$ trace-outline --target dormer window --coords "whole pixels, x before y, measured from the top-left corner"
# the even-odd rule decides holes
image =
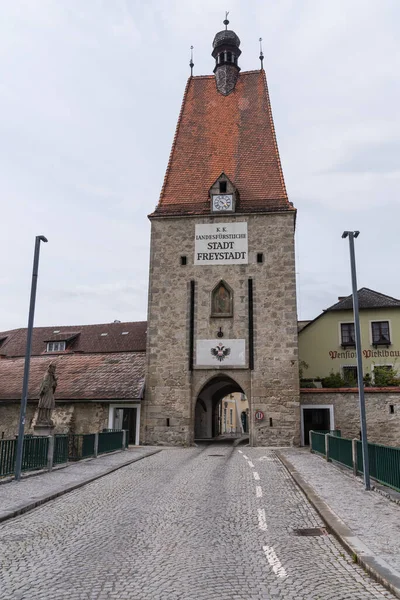
[[[48,342],[46,351],[49,352],[60,352],[65,351],[66,347],[66,342],[64,341],[58,341],[56,342]]]
[[[211,211],[215,213],[226,212],[235,212],[236,206],[236,202],[239,197],[238,190],[228,177],[223,172],[221,174],[211,187],[209,191],[209,195],[211,200]]]

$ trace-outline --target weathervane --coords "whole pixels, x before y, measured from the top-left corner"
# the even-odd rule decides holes
[[[264,56],[262,48],[262,39],[260,36],[259,40],[260,44],[260,54],[259,58],[261,62],[261,69],[263,69],[263,64]]]
[[[192,44],[190,48],[191,50],[191,56],[189,65],[191,70],[191,78],[193,75],[193,69],[194,65],[193,58],[193,46]]]
[[[223,22],[224,26],[225,24],[225,28],[227,31],[227,27],[229,23],[228,16],[229,15],[229,11],[226,11],[225,16],[225,20]]]

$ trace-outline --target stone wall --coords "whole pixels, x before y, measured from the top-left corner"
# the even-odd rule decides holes
[[[228,375],[239,384],[249,400],[250,412],[250,437],[252,445],[283,445],[299,444],[300,430],[294,240],[294,213],[233,215],[187,218],[152,219],[147,349],[146,394],[140,439],[146,443],[166,443],[190,445],[193,441],[195,407],[198,395],[206,382],[216,375]],[[195,324],[195,339],[215,339],[220,326],[225,338],[245,338],[248,364],[248,280],[251,276],[254,288],[254,369],[197,368],[191,373],[188,368],[189,352],[189,301],[190,280],[196,281]],[[248,225],[249,251],[249,265],[194,265],[195,223],[219,223],[245,221]],[[234,313],[232,318],[210,318],[211,291],[222,278],[234,291]],[[254,412],[261,409],[267,418],[259,424],[254,422]],[[180,266],[180,256],[187,256],[187,266]],[[264,253],[264,261],[257,264],[257,253]]]
[[[55,424],[54,433],[58,434],[67,433],[93,433],[98,432],[108,426],[108,404],[98,403],[57,403],[52,417]],[[20,411],[20,403],[13,402],[7,403],[0,403],[0,438],[13,438],[17,435]],[[26,418],[25,433],[30,434],[35,433],[33,427],[36,421],[37,411],[37,402],[33,403],[28,403],[26,414]]]
[[[384,389],[373,388],[365,393],[365,400],[367,423],[367,431],[368,441],[391,446],[400,446],[400,388]],[[351,438],[359,438],[360,426],[360,420],[358,392],[353,390],[349,391],[337,390],[311,390],[301,390],[300,400],[302,405],[333,405],[335,428],[341,430],[342,437]],[[393,413],[390,412],[393,405]]]

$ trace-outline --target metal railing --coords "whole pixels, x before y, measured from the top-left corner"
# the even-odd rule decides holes
[[[46,468],[50,469],[55,465],[97,456],[97,455],[124,449],[128,447],[128,431],[119,430],[105,431],[98,434],[58,434],[54,436],[54,449],[51,453],[50,437],[28,435],[24,436],[22,463],[22,471],[39,470]],[[13,475],[15,470],[17,439],[0,439],[0,477]]]
[[[68,434],[68,460],[75,461],[91,457],[95,455],[95,434]]]
[[[396,447],[391,447],[378,444],[368,443],[368,450],[370,474],[371,478],[400,492],[400,448]],[[363,474],[362,445],[361,441],[356,440],[357,448],[357,466],[357,474]]]
[[[16,446],[17,442],[16,439],[2,439],[0,442],[0,477],[3,476],[10,475],[14,473],[15,458]]]
[[[68,449],[69,445],[68,440],[68,434],[59,434],[54,436],[54,445],[53,464],[62,464],[68,462]]]
[[[312,452],[316,452],[325,456],[325,434],[323,433],[318,432],[314,431],[310,431],[310,449]]]
[[[350,439],[338,437],[331,434],[323,434],[319,432],[310,431],[310,451],[322,455],[329,461],[333,461],[353,470],[353,474],[363,475],[362,442],[356,439]],[[370,471],[370,477],[377,481],[400,492],[400,448],[371,443],[368,443],[368,452]]]
[[[123,445],[123,430],[117,431],[110,431],[99,433],[98,440],[98,454],[101,454],[117,450],[122,449]]]
[[[337,462],[349,468],[353,468],[352,444],[352,440],[333,436],[329,434],[328,440],[329,448],[328,452],[329,456],[329,460]]]

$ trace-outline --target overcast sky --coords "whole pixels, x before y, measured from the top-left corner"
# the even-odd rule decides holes
[[[0,0],[0,176],[1,203],[0,302],[0,330],[26,326],[35,235],[46,234],[50,243],[42,245],[35,325],[83,324],[146,319],[150,227],[147,216],[157,204],[187,78],[190,46],[194,44],[194,75],[212,74],[214,63],[210,54],[213,37],[223,26],[224,10],[230,10],[230,26],[242,40],[241,70],[259,69],[258,37],[263,37],[266,70],[283,169],[290,200],[298,210],[296,241],[299,319],[312,318],[351,290],[347,241],[340,239],[344,228],[362,231],[356,243],[359,288],[363,286],[400,298],[400,218],[400,81],[399,0],[90,0]]]

